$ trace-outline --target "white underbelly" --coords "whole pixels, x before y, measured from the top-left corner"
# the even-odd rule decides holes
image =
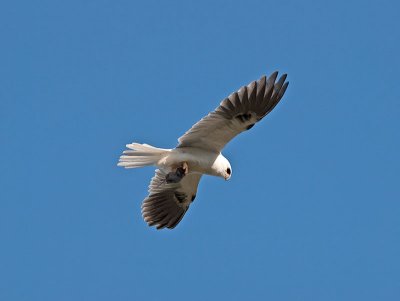
[[[189,173],[194,172],[196,173],[213,174],[211,167],[219,154],[217,154],[203,150],[195,148],[177,148],[179,149],[174,149],[164,158],[159,162],[159,166],[165,169],[172,170],[182,165],[185,161],[188,165]]]

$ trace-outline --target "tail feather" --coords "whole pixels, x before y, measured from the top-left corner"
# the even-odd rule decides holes
[[[135,168],[153,165],[157,165],[160,160],[170,152],[170,149],[166,149],[158,148],[146,144],[132,143],[125,146],[130,150],[125,150],[120,157],[118,165],[127,168]]]

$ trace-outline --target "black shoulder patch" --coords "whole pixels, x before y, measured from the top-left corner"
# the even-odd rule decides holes
[[[255,124],[250,124],[250,125],[246,127],[246,130],[250,130]]]
[[[196,196],[196,194],[194,194],[191,199],[191,203],[192,202],[195,200]]]

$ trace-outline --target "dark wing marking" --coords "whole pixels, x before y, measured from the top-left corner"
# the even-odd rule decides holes
[[[166,173],[161,170],[156,170],[155,176],[153,177],[149,186],[149,194],[143,202],[142,205],[142,214],[144,219],[148,224],[150,226],[154,226],[158,229],[166,228],[173,229],[181,220],[196,196],[197,188],[202,174],[188,174],[178,183],[166,183]]]
[[[278,72],[273,72],[269,78],[265,76],[261,77],[258,81],[252,81],[249,85],[244,86],[224,100],[220,104],[217,108],[199,121],[188,131],[178,139],[179,143],[177,148],[190,147],[195,147],[210,150],[219,153],[228,142],[240,133],[253,127],[253,125],[267,115],[277,104],[283,96],[289,83],[285,82],[287,75],[282,75],[278,81],[276,81]]]

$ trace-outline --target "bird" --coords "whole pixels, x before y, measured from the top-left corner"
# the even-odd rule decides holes
[[[150,226],[154,226],[158,229],[173,229],[179,224],[191,204],[195,200],[199,181],[203,175],[210,175],[229,180],[232,175],[232,168],[230,162],[220,153],[226,144],[239,134],[248,130],[272,111],[282,98],[290,82],[286,82],[287,74],[283,74],[277,81],[279,71],[275,71],[268,77],[264,75],[259,80],[253,81],[230,95],[221,102],[217,108],[192,126],[186,133],[178,139],[178,145],[172,149],[157,148],[148,144],[134,143],[128,144],[120,157],[117,165],[126,168],[137,168],[147,166],[153,166],[157,168],[148,188],[148,195],[143,201],[141,207],[143,219]]]

